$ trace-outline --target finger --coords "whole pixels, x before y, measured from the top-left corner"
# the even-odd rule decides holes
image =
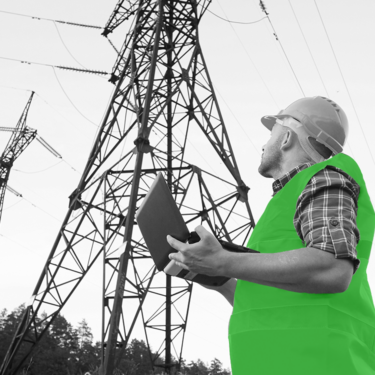
[[[181,258],[181,254],[177,253],[172,253],[168,255],[169,259],[174,260],[177,265],[187,270],[190,270],[187,265],[184,264],[180,258]]]
[[[176,265],[182,267],[182,268],[190,271],[190,268],[189,270],[188,266],[181,262],[177,260],[172,258],[171,256],[172,254],[171,255],[170,253],[169,258],[175,260]]]
[[[167,235],[167,242],[175,249],[179,251],[184,251],[185,249],[185,243],[181,242],[169,235]]]
[[[196,227],[195,230],[201,239],[203,239],[211,235],[212,234],[208,231],[207,231],[205,227],[201,225],[200,225]]]

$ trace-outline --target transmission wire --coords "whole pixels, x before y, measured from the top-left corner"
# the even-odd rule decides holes
[[[291,0],[288,0],[289,4],[291,8],[297,23],[302,35],[311,57],[315,67],[320,79],[325,91],[327,97],[331,97],[330,96],[326,87],[323,79],[318,68],[315,60],[304,33],[301,26],[299,22],[296,14],[292,5]],[[349,147],[351,153],[355,158],[355,154],[353,151],[351,146],[349,142],[349,140],[347,140],[347,143]]]
[[[268,18],[270,24],[273,31],[273,35],[274,35],[276,40],[279,44],[287,61],[292,72],[304,97],[306,97],[306,96],[299,81],[295,72],[287,55],[280,40],[272,23],[270,18],[263,1],[261,0],[260,0],[260,4],[261,10],[265,13],[267,18]]]
[[[249,54],[247,50],[243,44],[237,33],[231,23],[229,23],[232,29],[240,43],[245,52],[249,59],[253,67],[257,73],[265,87],[272,99],[277,108],[279,109],[280,107],[277,103],[269,88],[263,78],[259,71],[256,67],[255,64]],[[220,7],[226,18],[227,18],[227,16],[219,1],[217,1]]]
[[[23,200],[21,199],[20,198],[17,202],[7,207],[5,207],[4,206],[3,211],[11,208],[18,204]]]
[[[41,173],[50,169],[54,167],[63,162],[63,160],[60,160],[60,161],[44,169],[38,171],[34,171],[30,172],[24,171],[17,169],[13,168],[11,169],[17,172],[29,174],[34,174]]]
[[[87,67],[83,66],[74,56],[70,51],[66,45],[64,41],[56,24],[56,22],[53,22],[53,23],[55,27],[59,37],[62,43],[66,50],[69,54],[79,65],[85,69],[87,69]]]
[[[360,120],[356,109],[345,79],[339,63],[328,33],[326,28],[322,17],[317,4],[315,0],[314,1],[315,5],[321,21],[327,38],[328,40],[337,65],[342,79],[349,97],[352,106],[358,122],[360,126],[361,131],[364,138],[371,157],[374,164],[375,166],[375,161],[366,137],[363,130],[362,125]]]
[[[54,67],[52,67],[53,69],[54,74],[59,85],[61,89],[65,95],[66,97],[79,114],[96,127],[98,127],[98,125],[96,124],[84,115],[76,106],[70,98],[64,89],[57,75]]]
[[[259,156],[261,155],[259,151],[251,139],[242,126],[240,122],[235,115],[227,103],[224,98],[218,90],[216,86],[215,88],[215,92],[217,92],[223,101],[226,106],[229,110],[236,121],[242,130],[243,132],[250,142]]]
[[[309,52],[311,58],[313,62],[320,79],[325,91],[327,97],[329,97],[328,91],[325,85],[315,60],[304,33],[301,26],[299,22],[296,14],[292,5],[291,0],[288,0],[290,6],[292,10],[294,16],[299,28],[304,40]]]
[[[68,70],[86,73],[88,73],[100,75],[110,75],[108,74],[110,73],[101,71],[93,70],[83,69],[71,67],[52,65],[50,64],[33,62],[11,58],[0,56],[0,59],[6,60],[19,62],[30,65],[38,65],[51,67],[60,69],[64,70]]]
[[[250,22],[242,22],[229,20],[220,16],[215,13],[211,11],[207,8],[206,10],[210,13],[219,18],[225,21],[230,23],[243,24],[247,25],[250,24],[254,24],[259,22],[268,17],[264,17],[258,20]]]
[[[76,26],[81,27],[99,29],[103,29],[103,27],[91,25],[83,24],[76,23],[58,20],[51,19],[47,18],[32,16],[18,13],[0,10],[0,13],[10,14],[13,15],[25,17],[30,18],[35,20],[39,20],[50,21],[64,24],[72,26]]]

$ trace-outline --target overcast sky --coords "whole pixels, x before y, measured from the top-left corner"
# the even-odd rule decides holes
[[[115,51],[97,29],[77,27],[5,13],[10,12],[104,27],[117,1],[90,0],[55,2],[44,0],[23,0],[11,1],[0,0],[0,126],[15,127],[32,89],[36,93],[29,113],[28,124],[63,156],[63,160],[57,159],[35,140],[16,162],[11,172],[9,185],[23,195],[23,200],[7,192],[0,227],[0,308],[12,309],[29,300],[68,208],[68,197],[76,187],[113,89],[107,77],[55,69],[45,65],[59,65],[110,72],[116,58]],[[329,40],[318,13],[314,0],[267,0],[266,5],[279,42],[275,38],[268,19],[245,25],[226,22],[209,13],[204,16],[200,26],[201,44],[243,179],[250,188],[249,198],[256,222],[272,195],[271,180],[262,178],[257,172],[262,146],[267,142],[269,134],[259,121],[261,116],[275,113],[302,96],[328,96],[344,108],[350,121],[350,134],[344,152],[355,158],[361,168],[371,197],[375,196],[373,106],[375,81],[374,26],[375,4],[372,0],[316,0]],[[219,295],[196,285],[193,294],[183,355],[188,361],[200,358],[207,362],[216,357],[230,368],[227,332],[231,306]],[[100,272],[101,266],[98,261],[61,312],[73,325],[85,318],[94,331],[95,340],[100,340],[101,320],[101,295]],[[208,9],[221,17],[240,22],[257,21],[264,17],[256,0],[214,0]],[[127,25],[123,25],[110,36],[118,50],[122,45]],[[202,167],[211,172],[220,167],[218,160],[202,160]],[[375,289],[374,262],[370,261],[368,272],[370,286]],[[1,153],[11,133],[1,132],[0,137]],[[4,58],[43,64],[39,65],[8,60]],[[283,48],[294,71],[288,65]]]

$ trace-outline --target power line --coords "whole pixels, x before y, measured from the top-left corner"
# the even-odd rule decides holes
[[[240,122],[235,115],[229,106],[226,102],[224,98],[217,89],[218,88],[215,88],[215,92],[218,92],[219,95],[225,104],[240,127],[245,135],[248,139],[254,148],[256,152],[257,152],[259,156],[261,155],[259,151],[255,145],[252,141],[251,139],[242,126]]]
[[[56,22],[53,22],[53,23],[55,27],[59,37],[62,43],[66,50],[73,59],[83,68],[87,70],[87,68],[80,63],[74,56],[70,51],[64,41],[56,24]]]
[[[298,20],[298,18],[292,5],[291,0],[288,0],[290,6],[294,16],[299,28],[305,42],[307,48],[309,52],[311,58],[313,62],[322,84],[327,97],[331,97],[330,96],[327,89],[323,79],[321,75],[313,55],[306,38],[301,26]],[[350,151],[351,152],[353,156],[355,156],[350,144],[349,141],[347,141]]]
[[[263,12],[265,13],[267,18],[268,18],[270,24],[273,31],[273,35],[274,35],[276,40],[279,44],[287,61],[292,72],[304,97],[306,96],[299,81],[295,72],[287,55],[280,40],[272,23],[270,19],[269,14],[266,9],[266,7],[263,0],[260,0],[260,2],[259,4],[262,11]]]
[[[315,5],[320,18],[322,24],[331,49],[333,54],[340,73],[342,79],[349,97],[352,106],[358,122],[360,126],[361,131],[364,138],[371,157],[374,164],[375,166],[375,161],[370,148],[366,137],[363,130],[362,125],[357,112],[353,101],[345,79],[338,60],[332,44],[330,39],[322,17],[317,4],[315,0],[314,1]]]
[[[41,20],[55,22],[71,26],[83,27],[86,28],[99,29],[103,29],[103,27],[91,25],[84,24],[78,23],[69,22],[65,21],[57,20],[47,18],[32,16],[18,13],[5,11],[0,10],[0,13],[10,14],[13,15],[25,17],[30,18],[36,20]]]
[[[63,87],[58,77],[54,68],[53,66],[53,71],[57,81],[61,89],[62,90],[66,97],[79,114],[96,127],[98,127],[98,125],[96,124],[84,115],[75,105],[66,92]]]
[[[63,162],[63,160],[60,160],[60,161],[44,169],[38,171],[34,171],[28,172],[29,171],[24,171],[17,169],[13,168],[12,170],[17,172],[29,174],[35,174],[43,172],[48,170],[52,168],[57,166],[59,164]]]
[[[13,207],[18,204],[23,200],[21,199],[20,198],[17,202],[7,207],[5,207],[4,206],[3,211],[6,210],[7,210]]]
[[[93,70],[76,68],[74,67],[58,66],[49,64],[33,62],[11,58],[0,56],[0,59],[12,61],[14,61],[30,65],[37,65],[46,66],[59,69],[66,70],[88,73],[102,75],[109,75],[110,73],[102,71]]]
[[[62,221],[51,214],[49,213],[45,210],[35,204],[26,198],[22,196],[20,196],[22,201],[23,200],[24,200],[34,207],[40,210],[57,221],[60,223],[62,223]]]
[[[313,62],[320,79],[325,91],[327,97],[329,97],[328,91],[325,85],[315,60],[304,33],[299,22],[296,14],[292,5],[291,0],[288,0],[290,6],[292,10],[294,16],[299,28],[304,40],[309,52],[311,58]]]
[[[77,125],[72,122],[68,119],[60,112],[53,106],[44,99],[40,94],[36,93],[35,93],[42,101],[50,107],[57,113],[65,120],[72,125],[73,125],[73,129],[76,133],[81,135],[81,134],[77,129]],[[30,90],[25,90],[28,91],[32,91]]]
[[[206,10],[210,13],[219,18],[225,21],[230,23],[243,24],[247,25],[252,24],[258,23],[259,22],[268,17],[264,17],[258,20],[250,22],[244,22],[228,20],[228,19],[222,17],[211,11],[207,8]]]
[[[279,109],[280,107],[277,103],[269,88],[259,71],[256,67],[254,61],[253,61],[238,35],[233,26],[232,23],[229,23],[232,29],[240,43],[245,52],[249,59],[253,67],[257,73],[261,80],[267,91],[268,92],[277,108]],[[227,16],[219,1],[216,2],[219,4],[219,5],[226,18],[227,18]]]

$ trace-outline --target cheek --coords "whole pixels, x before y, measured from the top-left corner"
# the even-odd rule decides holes
[[[271,139],[264,145],[263,149],[263,153],[266,154],[267,154],[268,150],[269,150],[271,145],[272,145],[271,140]]]

